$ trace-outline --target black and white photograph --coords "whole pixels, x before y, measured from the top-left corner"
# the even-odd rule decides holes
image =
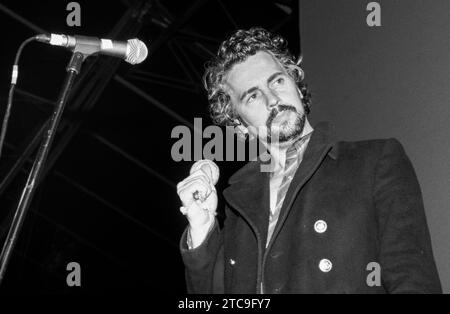
[[[450,294],[450,4],[449,0],[211,0],[17,1],[0,0],[2,40],[0,47],[0,299],[9,296],[35,296],[68,297],[128,295],[146,296],[154,302],[170,297],[167,310],[201,312],[235,310],[274,311],[278,295],[323,294]]]

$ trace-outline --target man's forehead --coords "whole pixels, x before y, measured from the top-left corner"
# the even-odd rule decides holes
[[[261,51],[249,57],[243,62],[234,65],[226,75],[225,84],[229,90],[236,94],[255,86],[258,81],[265,80],[273,74],[277,72],[285,72],[284,68],[277,59],[267,52]]]

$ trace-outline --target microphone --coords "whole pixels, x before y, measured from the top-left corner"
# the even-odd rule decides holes
[[[206,175],[209,181],[212,185],[215,185],[218,181],[220,173],[219,170],[218,166],[211,160],[207,159],[202,159],[204,160],[199,160],[194,163],[190,170],[190,174],[194,173],[195,171],[202,170]],[[203,202],[209,195],[209,194],[205,196],[203,195],[199,191],[195,191],[193,196],[195,200],[199,200]]]
[[[78,35],[72,36],[61,34],[40,34],[35,37],[37,41],[52,45],[65,47],[72,50],[78,47],[83,47],[83,52],[90,54],[98,53],[121,58],[131,64],[138,64],[146,59],[148,52],[146,45],[141,41],[135,38],[127,41],[118,41],[106,39],[100,39],[95,37],[81,36]]]

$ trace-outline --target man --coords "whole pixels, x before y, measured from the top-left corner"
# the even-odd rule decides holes
[[[178,193],[182,202],[181,212],[187,217],[189,224],[181,239],[180,248],[185,267],[188,291],[194,293],[441,293],[441,288],[432,252],[420,188],[413,168],[400,143],[395,139],[346,142],[335,140],[329,123],[319,123],[312,127],[307,118],[311,103],[310,94],[303,82],[303,72],[287,50],[285,40],[260,28],[239,30],[221,45],[216,59],[207,68],[204,78],[209,100],[212,118],[218,124],[235,126],[244,134],[258,138],[267,148],[274,165],[271,172],[261,171],[261,160],[249,162],[229,179],[230,186],[224,190],[226,217],[221,231],[216,218],[217,194],[207,174],[200,169],[178,184]],[[206,198],[199,200],[198,192]]]

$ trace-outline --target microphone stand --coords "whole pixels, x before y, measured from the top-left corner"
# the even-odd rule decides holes
[[[67,73],[63,87],[60,93],[59,98],[46,131],[42,142],[22,193],[10,228],[2,249],[0,257],[0,286],[4,278],[5,272],[13,250],[18,238],[18,236],[39,181],[40,176],[44,167],[46,160],[66,103],[67,101],[76,76],[79,74],[83,62],[88,56],[91,51],[82,47],[75,47],[69,63],[66,69]]]

